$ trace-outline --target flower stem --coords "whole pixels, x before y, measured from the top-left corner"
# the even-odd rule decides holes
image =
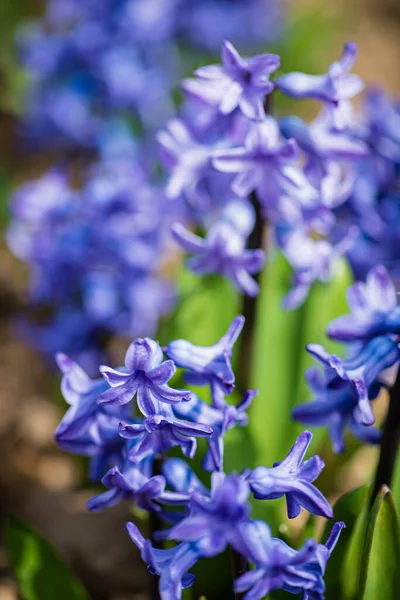
[[[375,498],[384,484],[390,487],[395,466],[400,439],[400,367],[395,382],[390,392],[390,400],[388,412],[385,423],[382,436],[380,455],[372,493],[370,497],[371,506]]]
[[[257,297],[252,297],[245,295],[243,299],[242,313],[245,318],[245,324],[240,339],[239,359],[238,363],[239,367],[238,377],[240,389],[245,390],[249,388],[249,376],[252,357],[251,352],[254,335],[254,329],[256,313]],[[262,248],[265,225],[257,195],[253,192],[250,198],[254,208],[256,216],[255,226],[251,234],[248,239],[247,248],[252,250]],[[260,273],[258,273],[253,276],[256,281],[259,281]]]
[[[162,543],[158,542],[154,537],[155,532],[162,529],[162,522],[157,512],[154,511],[149,513],[149,535],[151,540],[154,547],[161,547]],[[150,573],[149,586],[149,594],[150,600],[160,600],[159,585],[159,576]],[[162,459],[156,456],[153,463],[152,472],[153,476],[160,475],[162,471]]]
[[[248,568],[248,563],[245,557],[239,553],[231,547],[230,548],[231,564],[232,568],[233,582],[246,572],[247,572]],[[236,593],[234,595],[235,600],[241,600],[244,594]]]

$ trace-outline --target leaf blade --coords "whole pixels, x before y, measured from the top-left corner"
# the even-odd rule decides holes
[[[12,516],[7,519],[5,531],[5,538],[7,553],[12,571],[24,600],[78,600],[90,600],[83,586],[70,570],[68,566],[45,539],[28,525],[16,517]]]

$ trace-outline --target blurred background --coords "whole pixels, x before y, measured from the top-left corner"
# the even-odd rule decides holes
[[[260,2],[262,18],[250,19],[245,27],[236,27],[254,2],[225,1],[191,2],[165,2],[164,16],[155,10],[156,0],[141,3],[141,9],[124,20],[125,31],[115,28],[114,42],[93,78],[101,82],[100,100],[93,91],[95,120],[89,122],[82,106],[76,107],[76,97],[66,93],[54,62],[61,49],[56,38],[46,45],[36,25],[46,10],[46,1],[20,0],[0,4],[0,226],[3,233],[0,250],[0,520],[11,511],[40,530],[78,574],[94,600],[138,600],[145,597],[146,576],[144,567],[124,531],[124,525],[129,517],[129,506],[121,505],[100,514],[89,514],[85,503],[93,494],[93,487],[86,483],[86,462],[62,452],[53,442],[54,431],[66,408],[59,391],[59,376],[21,324],[28,311],[28,275],[26,265],[9,249],[6,236],[10,221],[9,201],[18,186],[42,174],[49,165],[71,160],[79,181],[80,169],[98,158],[97,135],[113,138],[114,129],[119,131],[124,118],[134,132],[146,130],[146,141],[140,152],[155,154],[154,135],[173,112],[174,106],[179,100],[179,80],[190,75],[194,67],[217,60],[220,40],[228,36],[242,52],[269,51],[281,54],[283,70],[287,71],[324,72],[328,64],[339,56],[344,42],[351,40],[359,45],[359,56],[355,70],[368,83],[382,86],[395,96],[400,93],[400,5],[398,0],[296,0],[290,2]],[[332,501],[341,493],[364,482],[376,459],[375,448],[353,449],[351,456],[324,459],[344,462],[336,481],[321,480],[320,486]],[[74,10],[97,3],[66,1],[51,2],[54,10],[44,27],[50,29],[74,18]],[[104,8],[91,23],[92,28],[82,32],[79,42],[83,53],[96,55],[96,39],[103,33],[95,28],[107,12],[108,0],[100,0]],[[9,573],[5,552],[0,543],[0,600],[16,600],[18,595]],[[82,64],[69,56],[62,75],[80,82]],[[290,102],[276,108],[283,113],[291,110]],[[118,338],[111,350],[119,357]],[[49,344],[51,351],[58,340],[58,332]],[[137,30],[131,41],[129,27]],[[235,13],[239,4],[245,13]],[[140,89],[146,89],[146,96],[140,97]],[[100,115],[105,121],[97,128]],[[139,53],[144,62],[137,64]]]

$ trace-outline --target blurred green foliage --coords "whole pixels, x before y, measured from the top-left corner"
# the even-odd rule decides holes
[[[27,83],[27,78],[23,71],[19,66],[16,45],[15,43],[18,27],[28,20],[40,14],[41,8],[40,3],[35,0],[18,0],[18,2],[1,1],[0,7],[0,109],[9,113],[17,114],[21,111]]]
[[[89,597],[83,587],[49,543],[37,532],[27,524],[15,517],[9,517],[6,524],[5,539],[9,562],[23,600],[89,600]]]

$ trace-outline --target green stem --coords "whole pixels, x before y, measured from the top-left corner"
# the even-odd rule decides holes
[[[395,382],[390,392],[390,400],[388,412],[385,423],[382,436],[380,455],[371,496],[370,497],[370,504],[372,505],[383,484],[390,487],[396,462],[400,439],[400,368]]]

